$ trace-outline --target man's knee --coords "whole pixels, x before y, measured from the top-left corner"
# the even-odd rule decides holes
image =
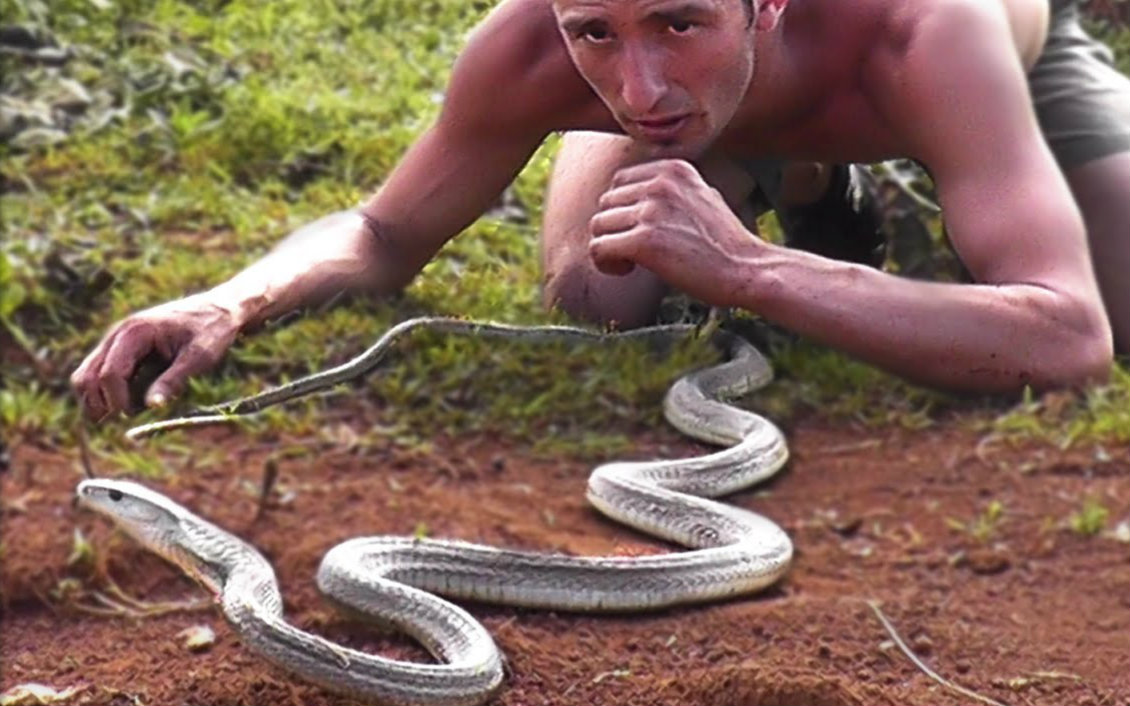
[[[1121,152],[1068,169],[1065,173],[1084,218],[1096,277],[1112,327],[1116,352],[1123,354],[1130,353],[1130,243],[1130,205],[1124,195],[1130,191],[1130,152]]]
[[[568,133],[565,138],[554,165],[546,200],[541,238],[544,301],[547,306],[559,308],[575,318],[600,324],[627,327],[644,325],[654,318],[664,287],[651,273],[638,268],[623,277],[605,275],[596,269],[589,256],[589,221],[599,209],[599,200],[618,169],[643,161],[647,157],[628,137],[597,133]]]
[[[558,309],[576,320],[623,329],[639,327],[653,323],[666,288],[652,273],[638,267],[626,275],[614,276],[601,273],[586,258],[567,262],[546,263],[542,286],[543,302],[547,309]]]
[[[626,324],[622,320],[623,312],[618,311],[594,291],[588,276],[587,268],[581,263],[571,263],[552,269],[547,268],[543,279],[543,303],[547,310],[560,310],[575,320],[599,325]],[[633,322],[627,323],[627,327],[640,324]]]
[[[542,289],[543,304],[547,310],[559,309],[574,318],[585,320],[584,304],[586,297],[583,280],[578,276],[575,267],[565,266],[553,269],[547,268],[543,274]]]

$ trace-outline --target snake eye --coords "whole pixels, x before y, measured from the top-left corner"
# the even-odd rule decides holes
[[[123,493],[119,490],[115,489],[111,489],[108,494],[111,500],[116,501],[114,502],[120,501],[123,497]]]

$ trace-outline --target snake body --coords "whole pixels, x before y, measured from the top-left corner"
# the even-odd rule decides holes
[[[270,661],[322,687],[387,703],[424,704],[480,704],[502,683],[502,659],[488,631],[466,611],[438,596],[577,612],[642,610],[705,601],[756,591],[775,582],[789,567],[793,546],[781,527],[756,513],[708,499],[745,488],[772,475],[786,462],[787,451],[781,431],[762,417],[718,400],[757,389],[771,380],[771,367],[749,342],[721,330],[712,336],[730,354],[727,362],[682,376],[668,391],[663,407],[668,420],[685,434],[729,448],[691,459],[609,463],[596,468],[589,477],[587,497],[601,512],[638,530],[692,548],[688,552],[637,557],[580,557],[503,549],[460,541],[396,537],[359,537],[333,547],[323,558],[316,579],[321,591],[338,603],[388,621],[422,643],[441,663],[425,664],[389,659],[348,648],[295,628],[283,619],[281,595],[271,566],[252,546],[158,493],[130,481],[95,479],[78,484],[79,502],[107,516],[146,547],[174,563],[216,595],[226,618],[247,644]],[[418,328],[536,340],[589,340],[680,337],[695,329],[685,325],[657,326],[616,334],[562,326],[523,327],[436,317],[403,321],[351,362],[255,396],[207,410],[204,414],[134,428],[133,437],[186,425],[221,421],[351,379],[370,371],[397,340]]]

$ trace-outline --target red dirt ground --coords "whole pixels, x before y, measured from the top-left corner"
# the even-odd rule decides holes
[[[1130,704],[1130,545],[1112,535],[1085,536],[1066,528],[1066,519],[1091,497],[1111,509],[1109,528],[1130,517],[1130,452],[1083,446],[1066,453],[1044,446],[979,445],[979,437],[950,423],[925,431],[869,430],[806,420],[787,430],[793,456],[787,469],[769,485],[730,497],[731,502],[765,513],[786,527],[798,549],[793,569],[780,584],[756,597],[641,616],[585,616],[472,605],[509,659],[509,673],[493,704],[972,704],[939,686],[902,655],[865,602],[876,599],[901,635],[930,667],[964,686],[1007,704]],[[420,647],[341,617],[319,598],[312,578],[321,555],[336,542],[361,534],[411,534],[423,522],[430,535],[579,554],[654,551],[660,546],[600,517],[583,499],[587,462],[539,460],[510,442],[438,439],[429,455],[386,447],[357,452],[333,447],[307,458],[280,462],[275,502],[257,522],[255,494],[269,449],[230,430],[193,431],[193,441],[230,450],[231,466],[186,472],[154,486],[258,546],[276,566],[292,622],[348,644],[391,655],[429,659]],[[75,523],[92,539],[112,574],[129,593],[150,600],[204,596],[202,591],[93,516],[73,514],[69,499],[80,474],[73,454],[24,445],[13,450],[12,467],[0,476],[3,505],[2,615],[0,692],[27,681],[77,689],[72,704],[329,704],[343,701],[269,666],[244,647],[215,610],[141,619],[107,618],[61,609],[41,599],[67,575]],[[636,457],[688,455],[700,449],[669,431],[644,433]],[[1003,505],[1002,519],[984,538],[952,528],[953,521],[970,522],[994,500]],[[213,627],[218,638],[210,649],[191,653],[177,633],[199,623]]]

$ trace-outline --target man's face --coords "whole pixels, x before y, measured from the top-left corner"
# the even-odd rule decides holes
[[[560,30],[577,69],[611,111],[626,133],[638,141],[653,146],[655,157],[692,159],[702,154],[719,135],[737,111],[753,75],[755,34],[747,8],[741,0],[555,0],[554,7]]]

